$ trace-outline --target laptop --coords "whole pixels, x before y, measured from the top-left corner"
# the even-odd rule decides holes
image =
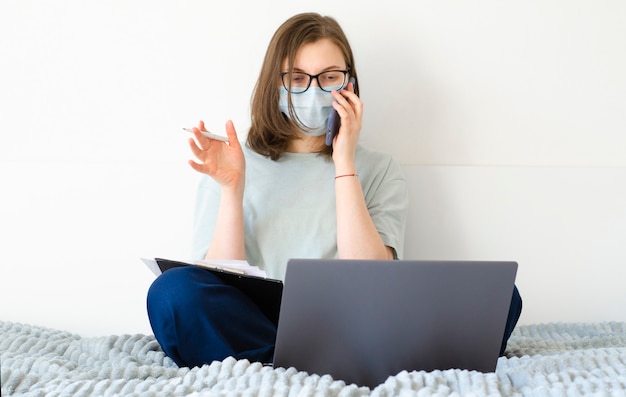
[[[460,369],[495,372],[512,295],[517,268],[517,262],[473,261],[390,261],[293,259],[288,262],[281,302],[273,367],[293,368],[317,375],[330,374],[334,379],[372,388],[402,371]]]

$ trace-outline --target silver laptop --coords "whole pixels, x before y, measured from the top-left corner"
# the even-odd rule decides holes
[[[495,371],[513,291],[517,262],[440,261],[384,261],[293,259],[288,262],[280,311],[273,367],[294,367],[298,370],[320,375],[330,374],[334,379],[372,388],[404,370],[443,370],[453,368],[491,372]]]

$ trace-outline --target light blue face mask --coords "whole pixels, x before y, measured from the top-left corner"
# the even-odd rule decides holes
[[[303,127],[303,133],[309,136],[320,136],[325,134],[327,121],[331,112],[334,99],[330,92],[323,91],[318,87],[309,87],[305,92],[297,94],[291,94],[292,102],[295,114],[297,118],[295,122]],[[279,105],[281,112],[291,118],[288,107],[288,92],[284,87],[280,87],[280,94]],[[331,89],[339,89],[340,85],[336,87]]]

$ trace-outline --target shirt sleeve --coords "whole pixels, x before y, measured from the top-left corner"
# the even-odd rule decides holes
[[[406,181],[400,165],[390,156],[376,172],[364,192],[366,203],[371,217],[385,245],[391,247],[394,251],[394,259],[402,259],[403,255],[406,224],[409,203],[408,198],[408,191]]]

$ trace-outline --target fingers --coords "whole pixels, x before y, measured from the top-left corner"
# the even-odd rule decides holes
[[[241,152],[241,147],[234,124],[230,119],[226,123],[226,132],[228,140],[228,143],[205,136],[200,131],[206,131],[204,127],[204,122],[200,121],[197,127],[192,128],[193,138],[189,138],[188,141],[189,146],[194,156],[202,163],[210,157],[214,157],[219,152],[225,151],[230,152],[232,148]],[[199,166],[197,162],[195,164]]]
[[[341,90],[341,92],[333,91],[332,93],[333,97],[337,103],[346,109],[346,111],[350,111],[350,110],[354,113],[359,113],[362,108],[362,103],[359,97],[351,91],[347,90]],[[339,111],[336,107],[335,109]]]
[[[339,92],[333,91],[332,94],[335,100],[332,105],[339,115],[341,119],[341,123],[340,132],[334,137],[333,146],[333,159],[337,159],[353,155],[360,133],[361,128],[362,112],[363,106],[361,101],[358,96],[349,90],[342,90]],[[351,85],[347,88],[353,88]]]
[[[241,148],[233,122],[229,119],[226,123],[226,132],[228,139],[228,143],[206,137],[200,131],[206,131],[203,120],[199,122],[197,127],[192,128],[193,138],[189,138],[188,142],[190,149],[196,160],[190,160],[189,163],[196,171],[204,172],[205,166],[210,163],[221,153],[231,152],[233,150],[241,152]]]
[[[193,134],[195,138],[195,145],[201,149],[202,150],[208,150],[210,147],[212,139],[206,137],[201,133],[199,128],[194,127],[192,130]]]
[[[237,135],[236,130],[232,121],[233,120],[228,120],[226,123],[225,127],[226,131],[226,134],[228,138],[229,145],[234,148],[239,148],[240,144]]]
[[[191,150],[195,157],[199,159],[203,158],[202,157],[202,152],[207,149],[204,149],[198,145],[198,144],[193,138],[189,138],[188,142]]]
[[[191,150],[196,160],[188,160],[188,164],[196,171],[201,173],[205,173],[210,175],[210,170],[214,162],[212,156],[206,148],[206,150],[199,146],[193,138],[189,138],[188,142]],[[210,146],[211,140],[207,139]]]
[[[359,98],[353,93],[344,89],[341,93],[332,92],[332,94],[335,100],[332,105],[335,110],[337,111],[341,118],[342,124],[354,122],[358,122],[362,116],[363,105]]]
[[[198,172],[202,172],[202,165],[197,163],[192,160],[188,160],[188,163],[194,170]]]

